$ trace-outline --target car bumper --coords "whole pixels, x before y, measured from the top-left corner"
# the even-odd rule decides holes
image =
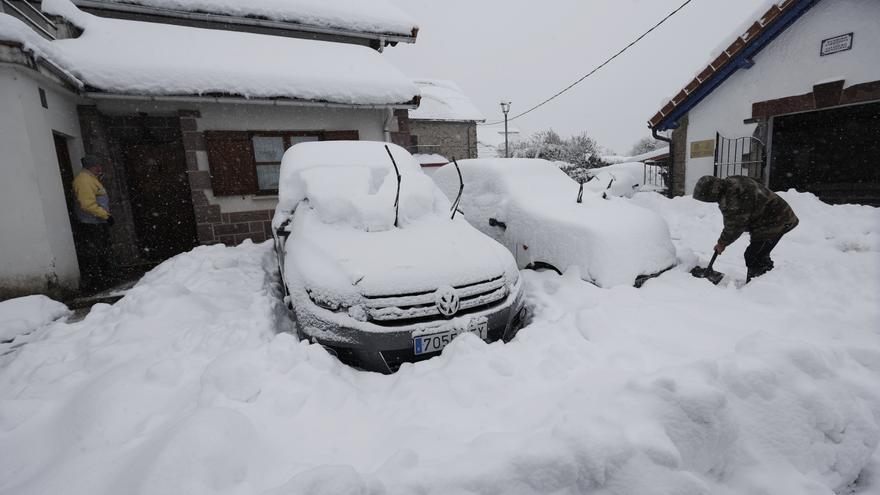
[[[359,322],[347,316],[341,317],[339,313],[333,313],[309,302],[294,307],[292,313],[302,338],[321,344],[345,363],[371,371],[393,373],[404,363],[424,360],[439,355],[442,351],[417,355],[414,351],[413,332],[440,331],[450,326],[450,320],[441,319],[407,325],[393,326],[382,326],[366,322]],[[509,341],[524,324],[526,312],[523,302],[523,282],[521,278],[506,298],[484,309],[468,313],[466,317],[476,318],[485,317],[488,323],[486,342],[492,342],[499,340]]]

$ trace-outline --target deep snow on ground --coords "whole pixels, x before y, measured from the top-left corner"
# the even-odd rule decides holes
[[[511,343],[486,344],[469,334],[456,339],[439,358],[404,367],[392,377],[362,372],[341,365],[320,348],[274,330],[285,321],[273,287],[274,261],[269,244],[201,247],[170,260],[152,271],[115,306],[97,305],[85,320],[72,324],[58,323],[37,331],[39,338],[0,360],[0,494],[190,493],[195,494],[528,494],[532,493],[671,494],[821,494],[878,491],[876,450],[880,426],[880,213],[871,207],[825,206],[809,195],[785,193],[802,222],[775,250],[776,270],[738,289],[745,239],[728,248],[715,266],[733,276],[719,288],[686,273],[700,257],[704,263],[721,227],[717,208],[685,198],[668,200],[646,192],[631,200],[661,213],[669,222],[682,264],[641,288],[601,289],[580,281],[577,273],[525,273],[534,319]]]
[[[59,318],[71,314],[70,310],[62,303],[53,300],[43,295],[32,295],[23,297],[0,301],[0,341],[10,340],[20,335],[28,333]]]

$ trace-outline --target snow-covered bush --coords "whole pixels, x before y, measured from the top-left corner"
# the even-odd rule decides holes
[[[511,143],[511,157],[518,158],[538,158],[556,162],[564,162],[571,165],[571,168],[591,168],[605,165],[600,158],[600,150],[596,141],[588,136],[585,132],[568,138],[563,138],[553,129],[535,133],[527,139]],[[503,156],[503,150],[499,155]]]

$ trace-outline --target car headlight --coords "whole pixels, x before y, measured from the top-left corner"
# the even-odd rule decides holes
[[[350,305],[338,300],[322,294],[319,291],[309,290],[307,292],[311,301],[318,306],[324,309],[337,313],[346,313],[355,320],[365,322],[369,320],[369,315],[366,308],[360,304]]]
[[[318,306],[325,309],[336,312],[349,309],[348,307],[341,302],[325,295],[317,291],[311,290],[307,290],[307,293],[311,301]]]

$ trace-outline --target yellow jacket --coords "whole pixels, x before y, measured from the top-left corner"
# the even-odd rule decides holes
[[[87,169],[83,169],[76,177],[73,182],[73,188],[77,203],[77,213],[80,221],[86,223],[97,223],[106,220],[110,217],[109,208],[109,199],[106,191],[98,178]]]

